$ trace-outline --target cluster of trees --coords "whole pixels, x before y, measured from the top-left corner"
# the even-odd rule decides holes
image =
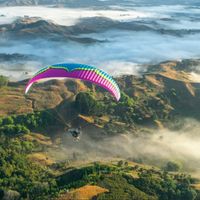
[[[151,200],[157,200],[157,198],[149,195],[136,188],[134,185],[129,184],[125,178],[118,174],[114,174],[113,176],[108,177],[104,177],[103,180],[99,181],[99,183],[98,184],[103,187],[108,189],[109,191],[109,193],[105,193],[98,196],[97,199],[98,200],[105,200],[103,199],[110,200]]]
[[[46,111],[42,112],[36,112],[22,115],[12,116],[8,116],[8,117],[1,119],[0,117],[0,132],[8,135],[12,135],[25,134],[30,132],[30,130],[35,130],[39,129],[44,128],[49,124],[57,123],[56,122],[52,116],[49,112],[44,112]]]
[[[127,167],[128,166],[128,162],[126,161],[120,160],[119,162],[118,160],[117,166],[120,167]]]
[[[33,143],[28,141],[23,141],[18,138],[10,138],[1,133],[0,138],[0,187],[1,195],[9,191],[13,191],[19,194],[21,198],[19,199],[36,199],[40,200],[51,199],[52,196],[56,196],[59,190],[56,182],[49,170],[35,163],[30,162],[27,158],[27,154],[32,152],[35,148]]]
[[[121,98],[119,103],[118,104],[114,103],[108,98],[108,100],[105,96],[105,99],[102,101],[97,101],[92,93],[85,92],[81,92],[77,94],[75,101],[75,107],[77,110],[79,112],[83,114],[90,115],[94,115],[111,114],[115,114],[121,116],[121,117],[126,115],[121,115],[121,113],[123,113],[128,114],[130,111],[133,115],[133,109],[129,109],[132,108],[134,105],[134,100],[124,93],[121,94]]]
[[[110,166],[97,163],[94,163],[94,165],[86,167],[79,169],[73,169],[60,177],[58,180],[59,187],[66,188],[75,188],[80,187],[87,184],[93,184],[101,186],[108,189],[110,193],[104,193],[97,197],[98,200],[108,199],[127,199],[127,200],[131,199],[138,200],[142,199],[147,200],[194,200],[197,195],[196,191],[191,187],[191,177],[179,175],[174,176],[167,173],[154,170],[146,170],[134,169],[139,172],[139,178],[134,178],[126,173],[127,171],[126,169],[129,167],[125,161],[119,161],[116,166]]]
[[[18,124],[17,125],[11,124],[7,124],[9,125],[5,125],[0,128],[0,132],[5,134],[8,135],[12,136],[15,135],[22,134],[26,134],[30,132],[30,130],[25,126]]]
[[[146,172],[141,172],[138,179],[129,179],[129,183],[132,184],[139,189],[152,196],[156,197],[160,200],[193,200],[196,198],[197,194],[195,190],[191,188],[190,178],[185,176],[182,178],[179,177],[173,178],[165,172],[164,173],[159,175]]]
[[[166,171],[176,172],[180,171],[182,167],[181,165],[182,164],[176,161],[170,161],[168,162],[167,162],[163,169]]]
[[[96,100],[94,96],[94,94],[86,92],[81,92],[77,94],[75,101],[75,107],[79,113],[87,115],[109,115],[120,120],[131,124],[135,122],[138,123],[142,123],[145,121],[144,116],[148,116],[145,114],[148,113],[150,117],[149,116],[150,120],[154,120],[158,118],[157,110],[151,109],[151,106],[148,106],[143,102],[138,103],[138,100],[130,97],[125,93],[121,91],[121,98],[119,102],[115,102],[108,97],[107,96],[102,100]]]
[[[100,164],[95,162],[93,165],[81,168],[82,169],[73,169],[64,174],[59,177],[58,178],[58,185],[62,188],[77,188],[81,186],[85,185],[89,183],[92,184],[97,184],[98,181],[102,179],[102,178],[105,174],[109,174],[116,171],[116,173],[118,168],[106,165]]]
[[[81,92],[77,94],[75,101],[75,107],[79,113],[89,115],[103,115],[101,114],[106,113],[106,107],[103,102],[101,102],[97,101],[91,93]]]
[[[193,200],[197,197],[197,193],[191,186],[191,178],[187,176],[177,175],[175,176],[171,175],[164,171],[164,172],[148,170],[143,169],[139,174],[139,178],[134,178],[126,173],[127,171],[127,167],[129,167],[125,161],[119,161],[117,166],[110,166],[97,163],[94,163],[94,165],[86,167],[79,169],[73,169],[60,177],[58,181],[58,185],[63,188],[69,189],[72,188],[77,188],[87,184],[93,184],[101,186],[108,189],[110,193],[105,193],[97,197],[98,200],[109,199],[133,199],[138,200],[142,199],[151,200]]]

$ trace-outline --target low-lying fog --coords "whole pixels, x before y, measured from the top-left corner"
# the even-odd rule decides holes
[[[40,40],[19,43],[10,41],[8,46],[1,46],[0,50],[2,53],[11,54],[16,53],[38,56],[38,60],[34,60],[38,63],[33,70],[28,63],[21,61],[14,62],[16,63],[20,63],[18,70],[24,72],[26,71],[31,72],[35,72],[44,65],[47,65],[52,63],[73,62],[84,63],[97,66],[114,75],[119,74],[124,72],[132,74],[136,74],[141,70],[143,71],[144,66],[140,67],[141,64],[149,64],[156,63],[167,60],[177,60],[191,58],[200,58],[200,34],[192,35],[188,35],[183,37],[165,36],[150,32],[119,32],[110,31],[101,34],[101,36],[94,34],[90,34],[92,37],[104,39],[108,40],[109,42],[99,44],[87,45],[83,45],[73,42],[63,43]],[[13,67],[16,68],[14,64],[10,65],[10,63],[4,64],[0,63],[1,67],[0,72],[1,74],[3,69],[7,71],[7,74],[12,75],[13,71]],[[23,63],[23,68],[21,68],[21,63]]]
[[[96,140],[95,141],[88,136],[86,131],[84,131],[79,141],[74,141],[73,143],[73,138],[69,135],[65,135],[64,139],[62,142],[62,152],[56,155],[56,158],[66,160],[71,157],[72,157],[73,153],[76,153],[78,159],[89,160],[93,161],[96,160],[102,160],[112,158],[127,158],[132,160],[146,163],[163,167],[168,161],[177,161],[181,163],[183,167],[183,169],[192,172],[199,172],[200,168],[200,123],[196,121],[191,119],[184,120],[184,125],[181,130],[176,131],[172,131],[167,129],[159,130],[151,130],[151,134],[140,134],[136,137],[133,133],[126,134],[122,134],[118,136],[114,136],[109,138]]]
[[[76,42],[64,41],[60,42],[56,41],[41,39],[17,40],[7,39],[6,34],[0,38],[0,54],[9,54],[20,53],[18,54],[33,56],[37,64],[33,68],[33,65],[26,61],[19,61],[5,62],[0,62],[0,73],[8,75],[19,79],[26,78],[23,74],[28,71],[31,74],[44,65],[63,62],[74,62],[85,63],[98,66],[114,75],[126,72],[127,73],[137,74],[145,69],[143,64],[156,63],[167,60],[175,59],[196,58],[200,58],[200,13],[199,11],[200,7],[195,4],[181,5],[159,5],[154,4],[147,6],[138,6],[138,2],[134,1],[131,5],[130,1],[128,5],[124,4],[120,4],[120,6],[113,5],[93,9],[85,8],[76,8],[42,7],[0,7],[0,24],[11,23],[19,17],[23,17],[27,15],[30,17],[40,17],[58,24],[68,26],[77,24],[79,20],[88,17],[105,17],[114,20],[120,21],[123,23],[133,21],[138,22],[142,25],[149,26],[149,30],[136,30],[128,31],[122,28],[116,29],[103,30],[97,33],[85,34],[78,37],[85,37],[102,40],[102,42],[84,44]],[[18,76],[13,75],[13,70],[17,67],[19,72]],[[169,32],[162,32],[166,30]]]

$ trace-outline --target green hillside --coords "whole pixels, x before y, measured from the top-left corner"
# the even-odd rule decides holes
[[[199,61],[185,60],[181,62],[172,61],[150,66],[146,73],[139,77],[130,75],[116,78],[121,90],[121,98],[120,102],[115,102],[109,94],[102,89],[89,83],[71,80],[51,81],[40,84],[35,84],[28,95],[24,95],[24,88],[27,81],[15,82],[10,82],[4,77],[0,76],[0,180],[0,200],[7,195],[9,199],[39,200],[52,199],[76,199],[76,195],[84,194],[87,198],[101,200],[105,199],[164,200],[199,200],[198,180],[185,173],[178,162],[167,160],[165,168],[155,162],[155,166],[149,166],[146,161],[150,159],[137,156],[125,159],[117,155],[113,156],[105,149],[106,158],[99,158],[102,162],[96,162],[91,156],[92,148],[98,147],[99,141],[106,141],[118,136],[122,138],[122,132],[125,141],[127,134],[136,139],[142,137],[147,138],[156,131],[166,128],[173,130],[179,129],[185,121],[181,120],[187,117],[200,120],[200,113],[197,108],[200,103],[199,82],[192,82],[191,73],[194,65],[198,65]],[[84,135],[86,142],[88,136],[91,150],[86,149],[83,153],[73,150],[81,144],[70,140],[64,147],[66,127],[84,127]],[[93,186],[99,190],[95,193],[91,193]],[[78,149],[84,148],[85,143]]]

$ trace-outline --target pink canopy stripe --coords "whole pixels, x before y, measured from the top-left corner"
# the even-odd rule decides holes
[[[26,93],[28,92],[33,83],[42,81],[43,80],[53,79],[66,78],[70,78],[79,79],[91,82],[105,89],[111,93],[115,98],[118,102],[120,98],[120,92],[119,88],[117,84],[112,77],[105,72],[92,66],[85,65],[79,64],[72,64],[68,63],[70,64],[58,64],[46,67],[37,72],[35,76],[31,79],[29,81],[26,87],[25,92]]]

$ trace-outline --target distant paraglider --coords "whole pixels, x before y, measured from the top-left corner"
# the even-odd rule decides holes
[[[28,83],[26,87],[25,92],[26,93],[28,92],[33,83],[45,80],[46,79],[50,79],[69,78],[85,80],[91,82],[104,88],[108,91],[114,96],[117,101],[119,101],[120,97],[120,92],[119,88],[117,84],[111,76],[105,72],[95,67],[87,65],[79,64],[73,64],[67,63],[65,64],[57,64],[49,66],[46,67],[38,71],[35,75]]]
[[[81,133],[82,133],[80,126],[79,128],[74,128],[70,129],[65,133],[70,134],[77,140],[81,139],[80,138]]]
[[[95,67],[81,64],[73,64],[67,63],[65,64],[57,64],[45,67],[38,71],[28,83],[25,90],[25,93],[29,93],[28,92],[33,83],[47,80],[51,79],[70,78],[83,80],[88,81],[97,85],[104,88],[105,89],[113,95],[118,102],[120,98],[120,92],[119,88],[117,84],[111,76],[105,72]],[[70,129],[68,125],[67,126],[64,120],[56,110],[55,110],[57,114],[60,119],[65,125],[68,130],[64,133],[72,135],[76,140],[79,140],[82,132],[81,128],[72,128]]]

